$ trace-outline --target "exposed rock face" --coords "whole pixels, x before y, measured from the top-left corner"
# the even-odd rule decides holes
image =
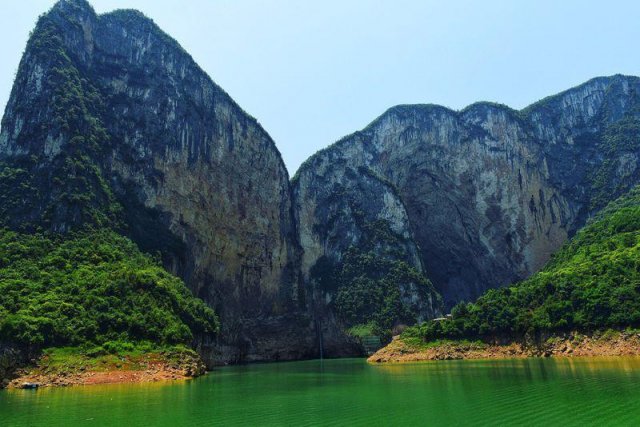
[[[351,287],[352,279],[343,280],[344,258],[349,250],[356,249],[349,258],[359,264],[366,259],[373,265],[363,269],[357,265],[348,265],[345,269],[354,271],[355,278],[367,277],[370,281],[367,287],[374,287],[374,281],[385,275],[386,264],[390,262],[408,266],[418,274],[423,273],[423,268],[410,226],[407,212],[394,186],[371,170],[361,167],[357,170],[348,166],[340,167],[332,164],[327,167],[317,169],[313,186],[295,185],[296,219],[300,227],[301,245],[304,249],[301,264],[304,277],[312,296],[312,310],[322,337],[325,351],[332,356],[342,347],[346,347],[351,340],[341,332],[349,325],[365,323],[385,311],[375,307],[375,301],[362,301],[370,306],[370,310],[360,310],[362,315],[352,315],[351,321],[346,323],[334,305],[342,286]],[[439,298],[428,283],[419,283],[414,275],[395,275],[393,279],[395,288],[399,291],[399,303],[405,307],[409,317],[402,319],[398,310],[392,316],[392,321],[413,323],[432,318],[440,309]],[[360,292],[353,292],[359,298],[374,297]],[[351,313],[355,304],[349,304]]]
[[[327,206],[339,206],[341,194],[347,192],[361,204],[370,203],[370,194],[346,190],[339,185],[351,185],[354,190],[372,171],[397,189],[398,201],[405,206],[409,226],[406,231],[415,239],[421,260],[429,277],[443,296],[447,308],[459,301],[472,299],[488,288],[502,286],[524,278],[541,268],[555,250],[584,223],[588,216],[640,180],[640,78],[616,76],[594,79],[576,88],[544,100],[520,112],[501,105],[478,103],[458,112],[434,105],[397,106],[389,110],[363,130],[347,137],[310,158],[300,169],[294,179],[294,191],[300,241],[305,249],[302,265],[303,275],[308,279],[313,265],[322,256],[330,255],[353,240],[350,234],[341,232],[332,222],[327,222]],[[345,183],[343,177],[347,172],[360,174]]]
[[[10,382],[16,375],[16,371],[24,365],[28,360],[27,355],[27,351],[23,351],[12,345],[0,342],[0,389],[6,388]]]
[[[327,255],[339,257],[350,247],[359,244],[362,240],[373,237],[366,235],[372,233],[364,226],[380,220],[387,222],[392,232],[399,236],[398,243],[402,248],[400,257],[419,271],[423,269],[416,246],[409,228],[409,221],[405,207],[392,184],[377,176],[372,170],[361,168],[357,170],[347,166],[338,168],[333,165],[322,170],[316,169],[316,185],[312,187],[295,186],[296,199],[303,202],[296,206],[297,220],[300,226],[301,245],[304,249],[301,263],[303,271],[308,272],[322,255]],[[389,242],[378,239],[376,243],[380,246],[386,246]]]
[[[85,0],[62,0],[40,19],[26,49],[4,117],[0,139],[0,160],[3,164],[0,186],[6,202],[0,210],[4,224],[20,229],[45,229],[64,232],[86,224],[116,227],[127,233],[147,252],[160,252],[167,268],[182,277],[192,290],[215,308],[223,323],[221,336],[201,351],[211,356],[208,361],[267,360],[305,357],[316,349],[309,337],[310,318],[304,316],[304,297],[297,276],[298,249],[293,219],[288,173],[270,136],[197,66],[190,56],[173,40],[137,11],[120,11],[98,16]],[[256,330],[273,329],[270,345],[261,345],[256,338]],[[277,334],[284,329],[285,324],[289,334]]]

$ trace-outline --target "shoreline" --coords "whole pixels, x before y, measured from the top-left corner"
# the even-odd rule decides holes
[[[39,374],[25,373],[10,381],[6,388],[11,389],[81,386],[113,384],[121,384],[144,383],[166,381],[173,381],[193,379],[204,374],[192,375],[187,375],[184,370],[176,369],[166,366],[160,366],[154,369],[140,370],[123,370],[89,371],[59,374]]]
[[[111,355],[96,357],[90,357],[74,355],[53,356],[49,355],[44,355],[37,360],[34,365],[24,367],[15,371],[11,379],[5,379],[0,387],[10,389],[34,389],[44,387],[61,387],[112,384],[143,383],[166,381],[188,380],[204,375],[207,371],[204,363],[195,352],[182,352],[146,353],[119,356]]]
[[[541,343],[534,344],[523,342],[493,343],[463,340],[443,340],[425,343],[416,338],[394,337],[390,343],[366,359],[369,364],[400,363],[446,360],[512,359],[538,357],[563,357],[640,356],[640,332],[608,330],[587,335],[575,332],[567,334],[552,336]],[[102,358],[85,358],[81,362],[68,360],[61,364],[55,364],[46,356],[41,357],[35,365],[18,370],[12,380],[5,380],[3,386],[8,389],[144,383],[167,381],[182,381],[199,377],[207,373],[205,365],[198,356],[191,352],[180,354],[180,359],[173,354],[150,353],[121,357],[114,363],[112,358],[108,363]]]
[[[640,334],[633,332],[608,331],[589,335],[577,333],[553,336],[541,343],[534,344],[516,341],[507,343],[488,343],[479,341],[453,340],[445,340],[429,343],[425,343],[413,338],[408,339],[397,336],[386,346],[382,348],[368,358],[367,362],[372,364],[397,363],[444,360],[502,359],[540,357],[589,357],[612,356],[640,356]]]

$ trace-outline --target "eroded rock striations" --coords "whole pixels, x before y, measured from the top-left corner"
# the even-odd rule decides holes
[[[121,10],[98,16],[85,0],[62,0],[40,18],[29,40],[2,123],[0,139],[0,188],[3,199],[0,214],[4,225],[18,230],[47,230],[64,233],[88,224],[117,228],[132,237],[146,252],[161,254],[166,268],[182,277],[195,294],[213,306],[221,318],[222,330],[216,340],[204,339],[201,350],[210,362],[301,358],[315,353],[315,340],[297,276],[298,248],[293,219],[288,173],[271,137],[198,67],[191,57],[172,39],[138,11]]]
[[[313,267],[323,256],[339,256],[341,248],[354,241],[343,214],[341,222],[333,222],[326,213],[340,208],[341,194],[346,193],[357,203],[366,205],[376,203],[376,197],[353,189],[374,174],[389,183],[397,195],[397,203],[404,206],[408,221],[403,232],[415,240],[419,260],[449,308],[458,301],[473,299],[485,290],[518,281],[539,270],[552,254],[580,227],[591,214],[638,182],[640,177],[640,80],[636,77],[614,76],[594,79],[580,86],[539,102],[521,111],[490,103],[477,103],[459,112],[433,105],[410,105],[391,108],[363,130],[347,137],[313,156],[301,167],[294,178],[294,194],[300,240],[305,250],[302,260],[302,274],[309,281],[314,282]],[[379,210],[378,218],[389,218],[390,209]],[[344,181],[345,173],[358,175]]]

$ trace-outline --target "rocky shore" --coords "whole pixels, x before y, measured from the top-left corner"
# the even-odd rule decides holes
[[[413,338],[394,337],[391,343],[368,358],[369,363],[397,363],[436,360],[489,359],[521,358],[530,357],[582,357],[605,356],[640,356],[640,336],[637,332],[608,330],[591,334],[583,334],[575,332],[562,335],[553,336],[539,343],[522,342],[498,343],[491,343],[479,341],[459,341],[445,340],[429,343],[425,343]]]
[[[33,366],[18,370],[12,380],[6,379],[2,385],[7,388],[32,388],[123,383],[135,383],[165,381],[182,380],[198,377],[206,373],[206,366],[198,356],[187,353],[182,353],[180,358],[176,358],[172,355],[156,354],[147,354],[136,356],[118,357],[116,362],[111,358],[86,359],[79,363],[75,360],[68,363],[52,364],[45,355]]]

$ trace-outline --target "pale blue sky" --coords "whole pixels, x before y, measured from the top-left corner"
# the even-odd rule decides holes
[[[592,77],[618,73],[640,75],[640,1],[542,0],[529,1],[485,0],[481,1],[337,0],[310,1],[288,0],[92,0],[93,7],[100,13],[117,8],[137,8],[152,18],[190,52],[203,69],[270,133],[282,153],[291,175],[308,156],[343,136],[363,127],[392,105],[410,103],[435,103],[458,109],[479,100],[489,100],[521,108],[543,97],[578,84]],[[0,5],[0,107],[3,111],[26,39],[39,14],[49,9],[54,0],[1,0]]]

